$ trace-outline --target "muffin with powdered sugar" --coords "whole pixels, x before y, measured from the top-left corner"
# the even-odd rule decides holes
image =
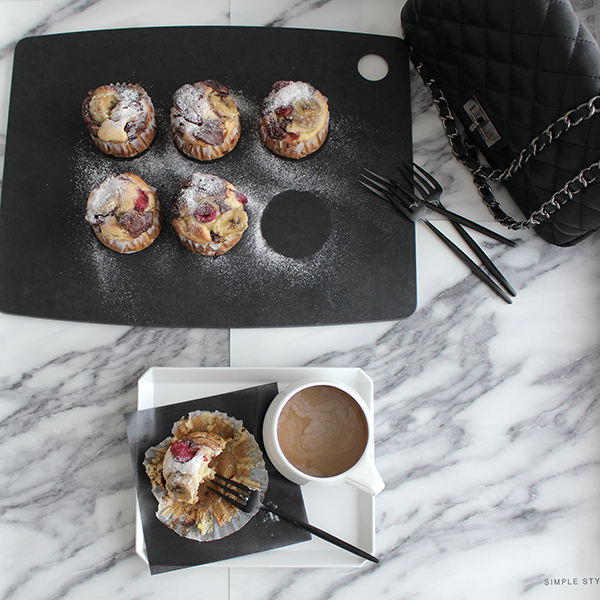
[[[171,111],[171,126],[173,138],[176,145],[187,156],[202,161],[209,161],[223,156],[228,153],[236,146],[241,134],[241,120],[236,104],[227,87],[213,80],[207,80],[189,84],[185,84],[174,93]]]
[[[237,190],[233,184],[217,176],[196,172],[180,184],[173,199],[172,208],[172,225],[181,243],[188,249],[195,253],[207,256],[217,256],[225,253],[238,243],[247,227],[248,217],[245,210],[246,196]]]
[[[259,131],[262,142],[271,150],[277,154],[285,157],[299,159],[311,154],[320,148],[326,139],[329,129],[329,116],[328,99],[309,83],[298,81],[286,81],[282,80],[273,84],[271,92],[263,101],[259,126]]]
[[[162,210],[157,198],[155,189],[138,176],[130,172],[117,175],[110,175],[103,182],[93,189],[88,198],[85,218],[102,244],[116,252],[126,254],[140,251],[149,246],[160,233],[162,225]]]
[[[102,85],[88,93],[82,104],[82,114],[91,137],[98,149],[105,153],[116,157],[127,158],[134,157],[148,148],[154,139],[157,132],[157,124],[154,107],[148,93],[138,84],[119,84]]]

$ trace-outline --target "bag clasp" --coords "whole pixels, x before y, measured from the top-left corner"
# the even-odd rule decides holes
[[[472,132],[476,130],[479,132],[487,146],[490,147],[500,140],[501,137],[477,99],[473,95],[463,106],[464,109],[472,122],[468,130]]]

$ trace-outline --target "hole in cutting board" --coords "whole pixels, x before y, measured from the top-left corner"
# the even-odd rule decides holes
[[[276,252],[290,258],[298,259],[307,257],[317,252],[327,240],[331,231],[331,220],[327,206],[321,198],[309,192],[302,192],[294,190],[287,190],[273,198],[264,210],[261,221],[261,229],[263,237]]]
[[[389,66],[386,60],[378,54],[366,54],[358,61],[357,66],[358,70],[362,77],[370,81],[378,81],[386,77],[389,71]]]

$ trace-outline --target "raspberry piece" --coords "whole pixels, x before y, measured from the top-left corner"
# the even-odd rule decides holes
[[[247,197],[243,194],[238,191],[236,191],[235,194],[237,200],[242,204],[246,204],[247,202]]]
[[[190,440],[177,440],[172,443],[170,448],[172,456],[176,461],[181,463],[185,463],[189,461],[197,454],[199,447],[194,445]]]
[[[216,210],[211,205],[207,204],[203,204],[195,211],[194,216],[199,222],[204,223],[210,222],[214,221],[217,215]]]
[[[293,110],[293,106],[289,105],[285,106],[282,106],[275,109],[275,113],[276,113],[278,117],[284,117],[290,114]]]
[[[146,209],[149,205],[149,198],[147,193],[142,190],[138,190],[138,194],[135,200],[134,205],[135,210],[141,212]]]

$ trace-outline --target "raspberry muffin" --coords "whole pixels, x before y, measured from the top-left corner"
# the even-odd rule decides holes
[[[180,185],[173,200],[172,224],[181,243],[192,252],[207,256],[217,256],[226,253],[240,240],[247,227],[248,219],[245,209],[246,197],[227,181],[216,176],[196,172]]]
[[[270,93],[263,101],[259,129],[261,139],[268,148],[277,154],[285,157],[298,159],[311,154],[321,147],[327,136],[329,129],[329,118],[328,99],[324,96],[309,83],[297,81],[279,81],[274,84]]]
[[[226,440],[216,434],[208,432],[200,432],[188,439],[180,440],[174,439],[165,453],[162,470],[167,492],[172,498],[191,505],[198,501],[198,490],[201,483],[214,477],[214,470],[210,465],[211,461],[223,451],[226,445]]]
[[[144,89],[139,84],[107,84],[89,92],[82,104],[82,113],[92,139],[97,147],[103,152],[112,156],[128,158],[138,155],[149,147],[157,132],[157,126],[154,107],[150,98]]]
[[[158,501],[158,508],[155,514],[159,521],[183,537],[199,541],[209,541],[223,538],[242,528],[259,509],[247,514],[224,501],[211,490],[213,477],[218,474],[260,491],[261,499],[268,488],[268,475],[262,453],[255,439],[240,421],[224,413],[199,410],[188,414],[173,425],[172,435],[146,451],[143,463],[152,487],[152,493]]]
[[[162,211],[154,189],[139,177],[131,172],[118,175],[110,175],[90,193],[87,204],[86,219],[93,229],[100,242],[112,250],[124,254],[137,252],[149,246],[159,234],[162,226]]]
[[[231,151],[238,142],[241,132],[240,116],[236,104],[227,87],[213,80],[206,80],[197,83],[184,85],[174,93],[171,114],[171,125],[174,142],[183,153],[197,160],[208,161],[221,157]]]

